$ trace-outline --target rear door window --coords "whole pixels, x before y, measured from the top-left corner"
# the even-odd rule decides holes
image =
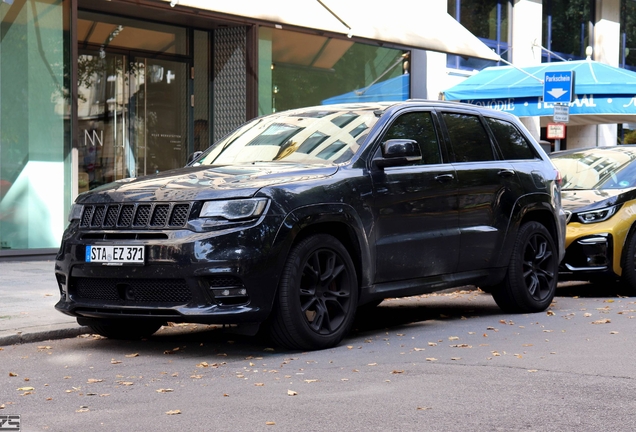
[[[493,133],[504,158],[508,160],[536,159],[536,154],[532,148],[530,143],[521,132],[511,123],[503,120],[487,117],[486,121]]]
[[[475,162],[496,160],[489,136],[479,117],[480,116],[462,113],[444,112],[442,114],[455,156],[456,162]]]

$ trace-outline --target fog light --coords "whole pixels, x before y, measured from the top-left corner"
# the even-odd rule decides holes
[[[226,288],[224,289],[214,289],[212,290],[216,298],[217,297],[227,297],[246,296],[247,292],[245,288]]]

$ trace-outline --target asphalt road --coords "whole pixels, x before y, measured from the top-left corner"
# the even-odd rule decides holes
[[[272,347],[262,339],[229,334],[218,328],[186,325],[163,329],[147,341],[133,342],[109,340],[90,335],[62,340],[7,346],[0,353],[0,415],[20,414],[23,430],[74,431],[78,430],[139,431],[325,431],[329,430],[368,431],[636,431],[636,381],[634,325],[636,321],[636,298],[620,297],[612,286],[575,285],[561,289],[548,313],[517,315],[502,314],[489,295],[474,290],[386,301],[370,316],[358,318],[355,331],[337,348],[312,352],[291,352]]]

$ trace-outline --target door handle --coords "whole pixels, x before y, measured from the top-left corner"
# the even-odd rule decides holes
[[[441,174],[434,177],[438,182],[445,182],[450,181],[454,179],[454,175],[449,173],[450,174]]]
[[[512,170],[508,169],[504,169],[498,172],[499,177],[500,176],[505,177],[509,177],[514,175],[516,173]]]

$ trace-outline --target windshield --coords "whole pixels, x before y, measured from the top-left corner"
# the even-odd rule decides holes
[[[351,159],[356,152],[379,117],[375,113],[380,106],[375,106],[364,109],[359,107],[339,108],[330,106],[316,108],[302,109],[274,114],[256,119],[245,124],[209,148],[193,165],[226,165],[247,163],[281,161],[308,164],[343,163]]]
[[[563,190],[582,189],[618,189],[636,187],[636,146],[633,148],[621,147],[598,149],[591,149],[568,153],[553,155],[552,161],[561,174],[563,181]]]

